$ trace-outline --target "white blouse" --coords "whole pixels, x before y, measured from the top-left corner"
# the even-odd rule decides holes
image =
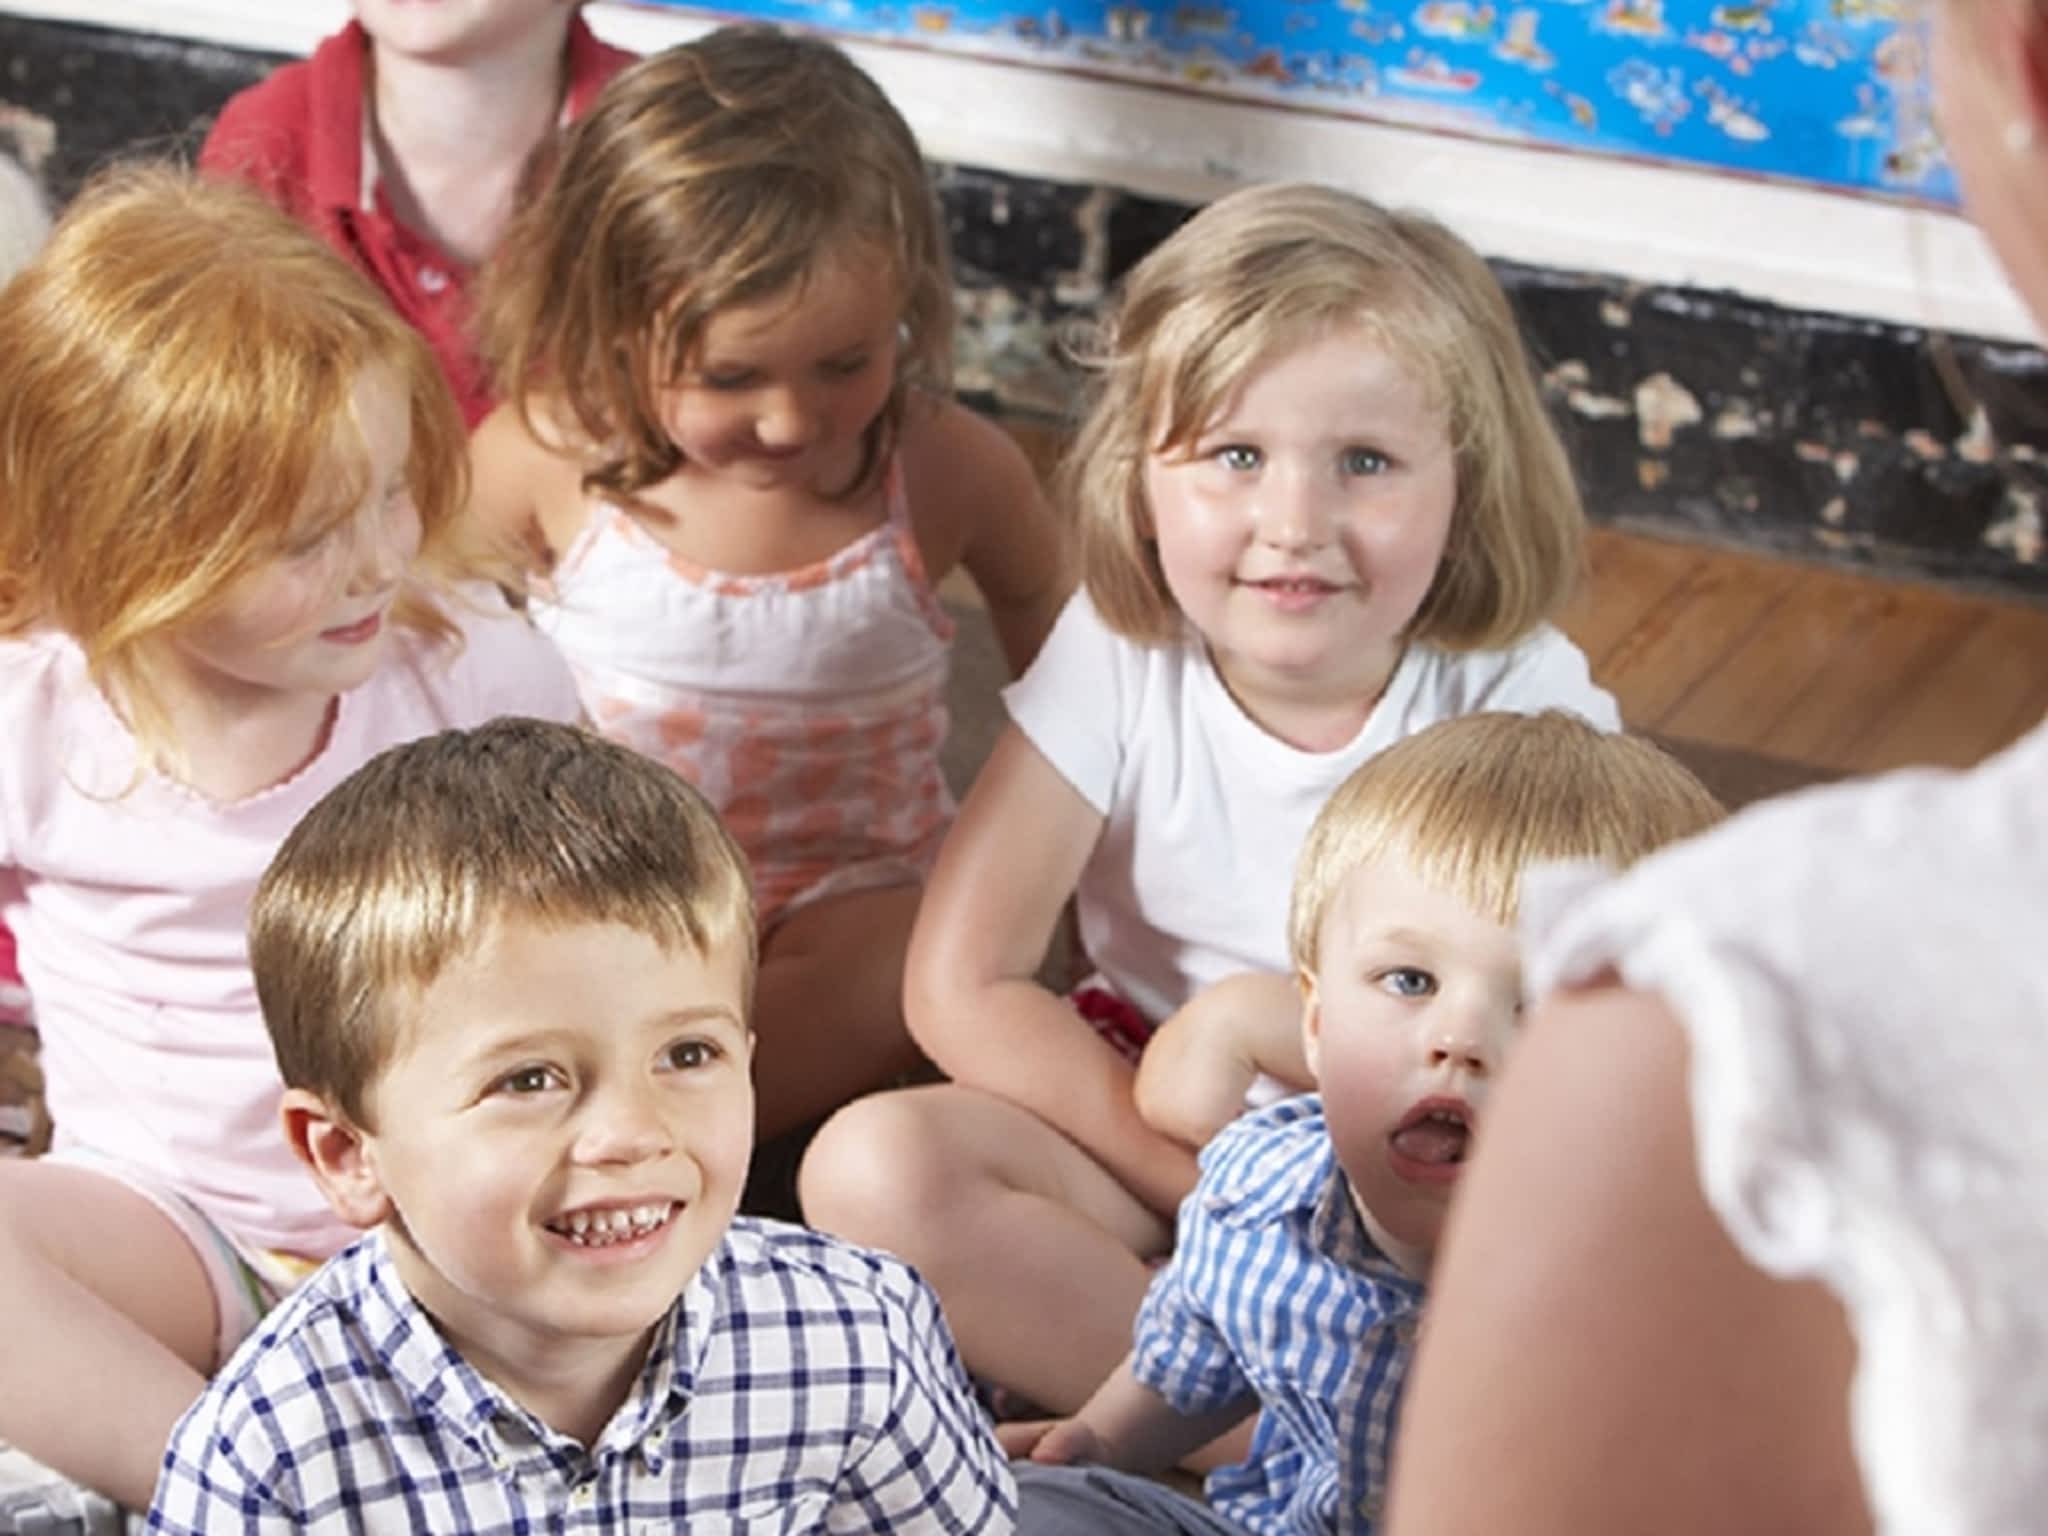
[[[1694,1062],[1691,1093],[1704,1193],[1736,1243],[1761,1270],[1825,1282],[1842,1301],[1860,1348],[1851,1406],[1855,1447],[1878,1530],[1898,1536],[2002,1536],[2048,1526],[2048,764],[2048,725],[1967,775],[1923,770],[1773,800],[1616,878],[1557,870],[1525,894],[1532,986],[1540,992],[1612,969],[1633,987],[1660,995],[1689,1031]]]

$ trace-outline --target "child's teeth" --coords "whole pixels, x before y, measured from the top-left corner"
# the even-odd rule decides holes
[[[663,1225],[669,1217],[672,1207],[666,1203],[654,1203],[628,1209],[612,1208],[600,1212],[577,1211],[562,1219],[559,1224],[574,1241],[586,1246],[606,1243],[647,1233]]]

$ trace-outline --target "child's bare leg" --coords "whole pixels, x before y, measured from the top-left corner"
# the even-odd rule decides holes
[[[0,1161],[0,1313],[14,1321],[7,1349],[0,1351],[0,1438],[62,1473],[134,1509],[147,1508],[174,1421],[198,1398],[214,1362],[218,1328],[217,1305],[205,1271],[183,1234],[150,1202],[113,1180],[85,1170],[33,1161]]]
[[[800,909],[772,931],[763,945],[755,1002],[757,1135],[764,1140],[823,1116],[862,1094],[894,1082],[923,1059],[907,1033],[902,1007],[904,955],[922,887],[898,885],[831,897]]]
[[[1139,1202],[1074,1142],[1021,1108],[988,1093],[949,1084],[874,1096],[841,1110],[818,1134],[801,1168],[800,1191],[806,1218],[823,1229],[898,1254],[914,1264],[937,1290],[967,1366],[1057,1413],[1074,1413],[1130,1349],[1132,1325],[1150,1275],[1145,1260],[1167,1251],[1172,1223]]]
[[[1198,1148],[1244,1110],[1245,1095],[1262,1074],[1303,1091],[1313,1086],[1301,1040],[1301,998],[1293,978],[1275,974],[1245,973],[1225,979],[1198,993],[1162,1024],[1147,1044],[1132,1090],[1142,1118],[1157,1131]]]

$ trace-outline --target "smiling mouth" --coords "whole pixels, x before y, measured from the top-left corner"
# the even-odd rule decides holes
[[[676,1201],[645,1203],[628,1207],[577,1210],[545,1222],[546,1229],[580,1247],[595,1248],[614,1246],[643,1238],[669,1224],[681,1208]]]
[[[1301,598],[1328,595],[1340,590],[1339,584],[1313,576],[1270,577],[1241,583],[1257,590],[1280,596]]]

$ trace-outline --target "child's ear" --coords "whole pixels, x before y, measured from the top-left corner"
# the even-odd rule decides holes
[[[336,1216],[348,1224],[366,1230],[381,1224],[392,1212],[391,1203],[382,1186],[365,1134],[319,1096],[305,1089],[286,1088],[280,1115],[285,1136],[295,1155],[306,1165]]]
[[[1302,997],[1301,1027],[1305,1061],[1311,1074],[1320,1082],[1320,1043],[1321,1013],[1318,987],[1314,974],[1306,969],[1299,969],[1295,977]]]

